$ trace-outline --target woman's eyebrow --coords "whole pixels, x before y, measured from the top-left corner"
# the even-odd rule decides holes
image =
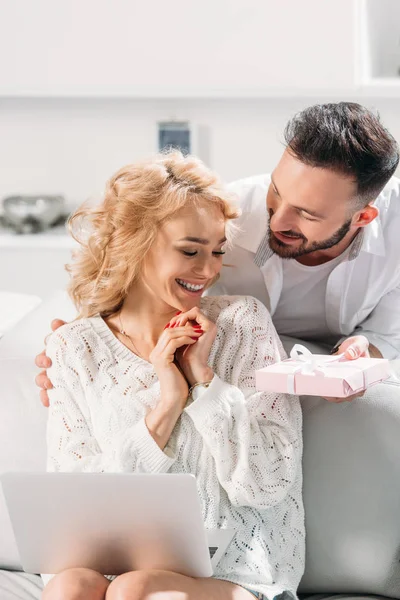
[[[206,245],[210,243],[210,241],[206,239],[202,238],[188,236],[177,241],[187,241],[197,243],[202,245]],[[217,243],[221,244],[225,243],[227,241],[226,237],[224,237]]]

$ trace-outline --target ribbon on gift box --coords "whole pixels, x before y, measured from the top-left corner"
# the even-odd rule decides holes
[[[344,353],[333,356],[328,356],[322,360],[313,355],[306,347],[300,344],[295,344],[290,353],[290,360],[303,363],[296,367],[292,372],[288,374],[288,378],[287,382],[289,394],[296,394],[295,387],[296,374],[300,372],[306,374],[318,374],[322,376],[326,376],[326,368],[340,361],[344,357]],[[363,388],[366,387],[365,371],[362,371],[363,375]],[[358,368],[353,364],[342,365],[345,366],[349,366],[353,368]],[[353,361],[348,362],[353,363]]]

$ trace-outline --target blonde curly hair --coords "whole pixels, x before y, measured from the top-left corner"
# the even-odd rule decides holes
[[[169,151],[143,161],[128,165],[119,170],[107,183],[104,198],[100,205],[93,207],[84,204],[70,218],[68,224],[70,233],[80,245],[80,249],[74,253],[73,262],[65,266],[71,277],[68,290],[79,313],[78,318],[99,314],[107,316],[119,310],[131,286],[139,276],[143,262],[156,237],[161,226],[183,208],[192,205],[210,205],[219,208],[227,222],[226,235],[229,244],[232,238],[235,227],[231,221],[240,214],[231,197],[223,188],[217,176],[198,159],[190,155],[184,156],[180,151]]]

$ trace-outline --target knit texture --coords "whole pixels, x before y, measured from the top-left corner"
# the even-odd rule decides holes
[[[216,376],[208,388],[196,388],[194,399],[183,411],[163,452],[149,434],[144,417],[158,402],[160,394],[158,378],[151,364],[136,356],[117,339],[100,316],[75,321],[60,328],[49,339],[47,353],[54,363],[48,373],[55,388],[49,391],[50,403],[48,427],[48,471],[179,473],[195,474],[206,528],[233,528],[236,533],[225,555],[220,561],[214,575],[262,593],[270,598],[286,590],[295,593],[304,569],[304,518],[301,491],[301,412],[298,396],[259,392],[255,388],[255,370],[284,358],[284,351],[266,308],[253,297],[202,297],[200,310],[217,325],[217,334],[208,360]]]

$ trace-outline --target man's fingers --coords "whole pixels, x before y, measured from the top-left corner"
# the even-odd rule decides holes
[[[45,368],[49,368],[52,364],[52,363],[51,359],[47,357],[47,356],[44,349],[40,354],[35,357],[35,363],[37,367],[47,369]]]
[[[63,326],[66,322],[60,319],[54,319],[51,323],[51,327],[52,331],[54,331],[58,329],[59,327]]]
[[[47,376],[47,372],[45,371],[40,372],[35,378],[35,382],[37,386],[41,388],[43,390],[47,390],[53,388],[51,381]]]
[[[348,398],[330,397],[323,398],[331,403],[340,403],[345,402],[349,400]]]
[[[353,336],[347,339],[340,345],[339,349],[339,353],[344,353],[345,358],[349,360],[353,360],[362,356],[368,357],[369,355],[368,349],[369,345],[368,339],[365,336],[359,335],[357,336]]]
[[[350,396],[344,397],[331,397],[323,398],[329,402],[334,403],[352,402],[354,400],[363,396],[365,392],[365,390],[361,392]]]
[[[353,344],[347,348],[344,354],[345,358],[348,359],[353,360],[362,356],[367,352],[368,346],[365,347],[359,344]]]
[[[48,408],[50,405],[48,395],[46,390],[41,390],[40,393],[40,399],[44,407]]]

